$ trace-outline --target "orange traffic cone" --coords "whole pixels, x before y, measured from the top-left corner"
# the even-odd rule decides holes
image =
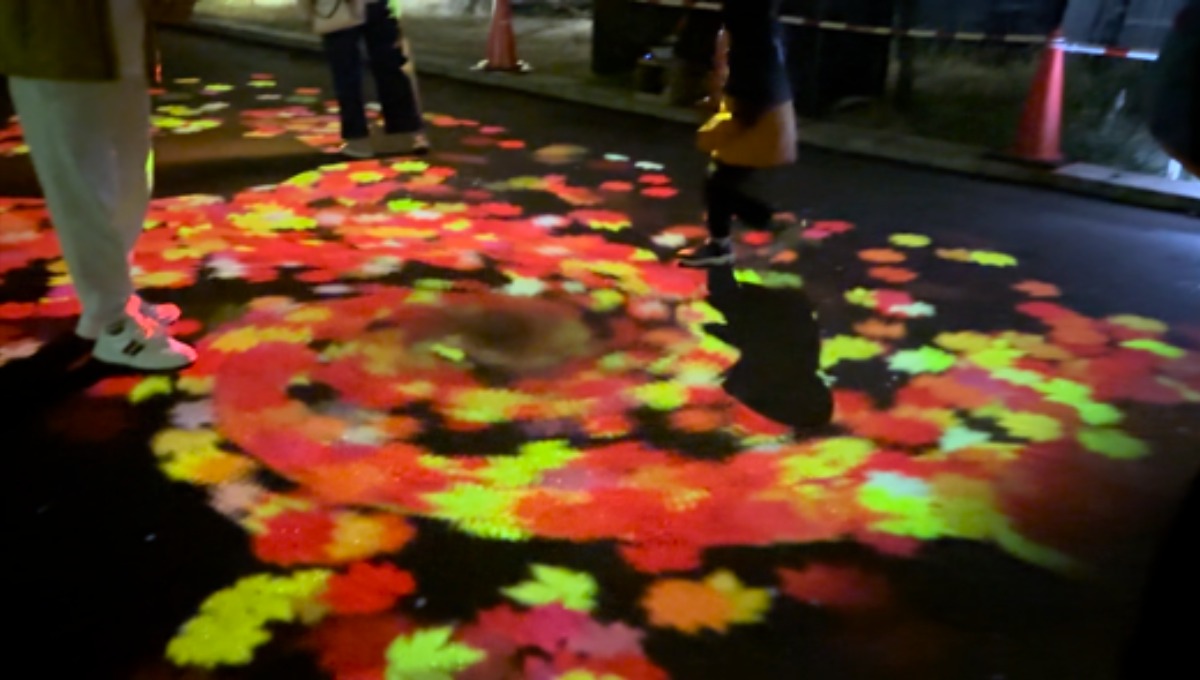
[[[487,47],[487,58],[476,65],[474,70],[515,72],[520,73],[531,71],[531,66],[517,58],[516,40],[512,25],[513,15],[511,0],[494,0],[492,18]]]
[[[1051,41],[1047,46],[1027,100],[1012,154],[1018,160],[1041,165],[1058,166],[1064,162],[1061,146],[1061,136],[1065,75],[1065,54],[1059,45],[1064,33],[1059,29],[1052,34]]]

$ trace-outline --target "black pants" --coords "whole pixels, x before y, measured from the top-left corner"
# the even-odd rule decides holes
[[[367,19],[364,25],[324,35],[323,42],[332,73],[339,106],[343,139],[361,139],[370,136],[365,109],[362,56],[359,48],[364,42],[378,92],[387,134],[418,132],[423,126],[413,82],[402,69],[408,60],[400,47],[400,30],[397,21],[391,16],[387,1],[367,3]]]
[[[737,217],[752,228],[768,228],[774,213],[773,207],[765,202],[750,195],[747,191],[747,185],[755,172],[754,168],[724,164],[714,160],[709,169],[705,187],[705,197],[708,215],[708,227],[711,239],[727,239],[731,234],[733,217]]]
[[[6,76],[0,75],[0,127],[4,127],[11,117],[15,115],[15,107],[11,99],[8,87]]]

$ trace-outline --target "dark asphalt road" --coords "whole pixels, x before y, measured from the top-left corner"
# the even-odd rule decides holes
[[[1176,323],[1200,325],[1200,218],[1142,209],[1050,191],[985,181],[808,149],[799,164],[771,178],[767,191],[781,198],[781,208],[807,212],[816,218],[848,220],[867,232],[919,231],[960,247],[993,249],[1016,256],[1032,278],[1051,279],[1061,284],[1075,308],[1094,314],[1139,313]],[[502,89],[487,90],[446,80],[426,79],[420,85],[428,109],[512,128],[533,148],[556,144],[577,144],[596,152],[617,153],[654,160],[669,168],[686,196],[695,196],[705,162],[693,149],[692,130],[685,126],[532,97]],[[277,52],[239,47],[220,51],[220,60],[188,38],[167,50],[168,72],[178,75],[203,73],[207,80],[233,82],[256,69],[283,75],[297,83],[325,85],[327,80],[323,64],[309,55],[284,56]],[[679,200],[663,218],[671,223],[696,221],[698,210]],[[207,174],[190,181],[181,176],[179,189],[213,188]],[[175,176],[163,180],[162,191],[173,192]]]
[[[436,152],[429,160],[320,168],[330,118],[318,110],[327,75],[319,59],[188,35],[170,35],[164,50],[169,87],[160,107],[156,222],[143,243],[144,288],[185,308],[185,333],[206,359],[179,379],[144,379],[66,365],[78,348],[49,342],[33,359],[11,359],[68,328],[39,212],[12,199],[37,193],[24,156],[0,158],[0,385],[22,399],[4,412],[13,539],[6,552],[18,634],[13,665],[27,677],[382,680],[459,674],[468,679],[595,677],[1037,680],[1112,677],[1144,563],[1200,458],[1200,220],[810,150],[764,185],[786,208],[818,220],[795,253],[769,262],[749,237],[739,287],[726,273],[686,274],[660,261],[698,225],[702,162],[684,127],[430,78],[421,83]],[[838,415],[828,428],[807,428],[830,398],[817,366],[830,376]],[[213,129],[176,135],[199,120]]]

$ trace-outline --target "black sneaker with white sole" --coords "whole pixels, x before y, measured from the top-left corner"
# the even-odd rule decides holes
[[[678,257],[678,261],[681,266],[695,268],[706,268],[732,265],[735,259],[731,242],[720,242],[710,239],[700,246],[690,250],[681,252]]]

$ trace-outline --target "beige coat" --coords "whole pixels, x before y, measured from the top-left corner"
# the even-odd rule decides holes
[[[108,0],[0,0],[0,75],[53,80],[90,81],[109,81],[118,78],[117,54],[110,18]],[[142,0],[148,18],[153,22],[184,22],[190,15],[197,0]],[[153,31],[146,30],[147,65],[153,77],[157,62]]]

